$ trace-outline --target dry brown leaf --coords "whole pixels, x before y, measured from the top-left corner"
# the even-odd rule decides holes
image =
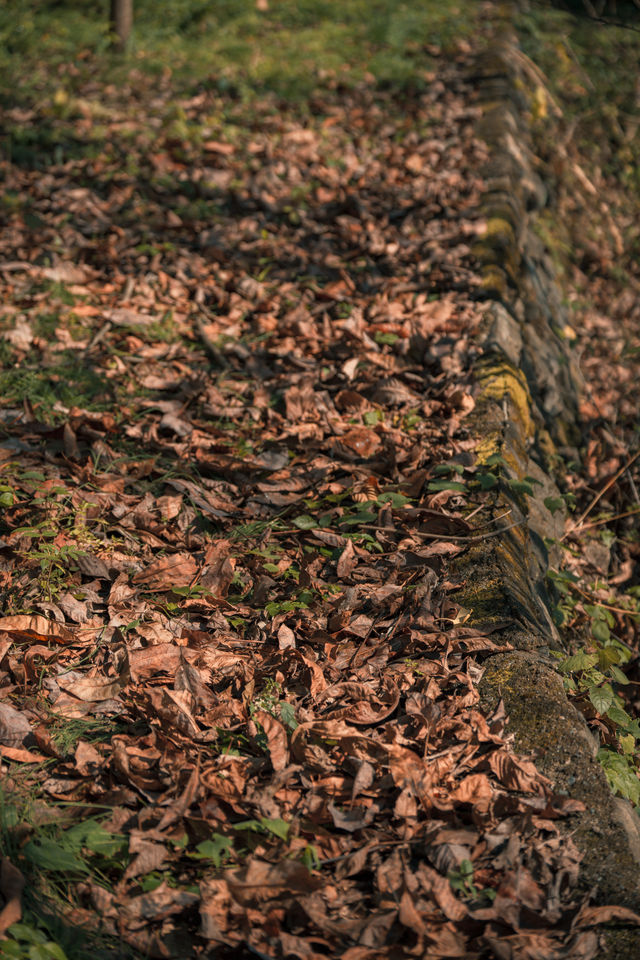
[[[4,935],[10,926],[19,922],[22,916],[21,896],[25,885],[25,880],[20,870],[12,864],[8,857],[3,857],[0,866],[0,890],[5,902],[0,914],[0,938]]]
[[[125,678],[112,679],[100,677],[78,677],[62,674],[57,679],[58,685],[64,690],[81,701],[92,702],[97,702],[115,699],[123,690],[126,682]]]
[[[165,557],[161,557],[149,564],[142,572],[135,575],[133,579],[134,584],[153,590],[160,590],[169,589],[174,586],[183,587],[189,586],[194,580],[197,572],[197,567],[193,555],[186,553],[177,553]]]
[[[287,735],[286,729],[282,723],[264,710],[259,709],[254,712],[253,716],[256,722],[262,726],[267,738],[268,748],[270,757],[274,770],[278,771],[283,769],[289,764],[289,753]]]
[[[15,748],[21,746],[32,732],[32,725],[28,718],[9,703],[0,701],[0,744],[9,747]]]
[[[348,577],[358,564],[358,558],[352,540],[348,539],[342,552],[338,560],[336,571],[339,578],[343,579]]]
[[[42,763],[47,761],[48,757],[42,754],[25,749],[0,745],[0,754],[10,760],[22,763]]]
[[[67,644],[73,642],[74,634],[62,624],[48,620],[44,617],[39,615],[17,615],[0,618],[0,631],[4,631],[16,641],[28,641],[37,640],[43,642],[51,640],[61,644]]]
[[[243,869],[227,875],[227,883],[232,896],[241,904],[258,904],[270,900],[283,898],[288,899],[298,894],[310,893],[323,885],[322,880],[313,876],[302,863],[291,860],[284,860],[274,864],[268,863],[251,856]]]

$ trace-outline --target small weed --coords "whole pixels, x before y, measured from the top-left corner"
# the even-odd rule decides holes
[[[240,822],[233,825],[233,829],[239,832],[245,832],[263,834],[275,836],[286,842],[290,831],[290,824],[280,818],[272,819],[262,817],[258,820],[249,820]]]
[[[597,753],[613,791],[640,805],[640,781],[638,777],[640,723],[626,711],[623,698],[616,692],[615,685],[626,685],[628,681],[622,667],[632,659],[631,651],[615,637],[612,631],[615,626],[615,618],[606,605],[595,603],[584,603],[581,599],[585,594],[579,578],[570,571],[549,571],[549,577],[560,596],[556,612],[556,621],[561,625],[581,616],[587,620],[590,637],[589,644],[568,657],[559,652],[553,652],[558,661],[558,668],[564,677],[565,689],[577,699],[577,703],[587,702],[605,722],[617,749],[604,747]],[[629,616],[640,617],[635,598],[629,596]]]
[[[61,590],[65,589],[69,572],[75,569],[79,557],[86,552],[71,544],[64,544],[58,547],[51,543],[42,542],[40,545],[22,554],[26,560],[35,561],[40,567],[39,583],[47,598],[51,600],[59,594]]]
[[[26,881],[23,897],[23,916],[21,922],[13,925],[7,931],[7,939],[0,941],[0,957],[10,960],[82,960],[89,955],[99,960],[112,960],[116,956],[132,960],[138,955],[133,949],[122,952],[108,937],[78,928],[65,919],[66,911],[74,905],[70,898],[70,882],[75,879],[89,879],[102,885],[109,884],[111,878],[120,876],[128,861],[127,843],[125,836],[106,830],[99,817],[93,816],[71,826],[60,810],[51,810],[46,823],[35,817],[30,800],[8,795],[0,791],[0,848],[21,871]]]
[[[282,698],[282,686],[278,681],[268,678],[261,693],[255,697],[249,708],[250,715],[254,717],[256,710],[261,710],[282,721],[292,731],[296,729],[298,725],[295,715],[295,710],[292,704]]]
[[[43,367],[39,357],[30,354],[19,367],[11,367],[0,370],[0,394],[5,405],[28,403],[45,422],[55,422],[62,417],[61,407],[78,407],[91,410],[104,410],[110,405],[112,388],[93,368],[83,363],[74,351],[61,351],[55,363]]]
[[[203,841],[196,846],[195,851],[187,854],[191,859],[200,860],[208,860],[212,862],[216,868],[221,867],[224,862],[232,856],[233,852],[233,840],[218,833],[214,833],[211,839]]]
[[[449,872],[448,877],[452,889],[464,899],[469,899],[477,901],[483,898],[492,901],[496,895],[496,891],[492,889],[480,889],[473,883],[474,871],[473,865],[469,859],[463,859],[458,868]]]

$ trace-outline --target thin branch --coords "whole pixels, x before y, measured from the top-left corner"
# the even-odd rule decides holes
[[[580,528],[586,518],[604,495],[616,482],[619,478],[640,456],[640,450],[638,450],[617,472],[607,483],[599,493],[595,497],[591,503],[578,520],[562,537],[561,542],[568,536]]]

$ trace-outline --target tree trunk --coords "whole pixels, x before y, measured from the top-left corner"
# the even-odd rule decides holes
[[[110,29],[113,39],[113,44],[116,50],[122,52],[126,49],[133,23],[133,0],[111,0],[110,5]]]

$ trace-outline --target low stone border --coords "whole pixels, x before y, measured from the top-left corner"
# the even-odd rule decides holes
[[[596,903],[621,905],[640,911],[640,824],[630,804],[612,795],[605,774],[595,757],[598,747],[582,715],[570,704],[548,651],[563,645],[552,618],[544,579],[551,561],[543,538],[558,538],[564,527],[562,514],[553,515],[544,505],[544,498],[559,495],[551,471],[558,454],[572,454],[579,435],[577,409],[581,378],[560,335],[567,321],[550,259],[532,228],[537,210],[546,203],[546,191],[528,146],[526,90],[531,87],[531,71],[510,25],[510,8],[501,6],[496,33],[487,50],[477,58],[473,80],[482,113],[477,133],[489,146],[490,157],[485,174],[486,189],[482,211],[488,226],[474,251],[481,266],[483,285],[489,300],[481,336],[482,355],[475,368],[478,394],[476,408],[468,422],[478,440],[477,457],[480,464],[496,453],[503,458],[502,472],[507,481],[534,478],[534,496],[526,496],[502,482],[491,506],[493,519],[510,510],[508,523],[516,524],[500,536],[478,542],[457,565],[459,603],[471,611],[471,623],[491,628],[515,648],[486,661],[479,692],[489,711],[503,698],[518,750],[535,756],[538,768],[551,780],[557,792],[582,801],[585,811],[572,816],[564,827],[583,854],[579,875],[580,888],[592,894]],[[640,955],[640,930],[615,929],[608,931],[600,957],[635,958]]]

